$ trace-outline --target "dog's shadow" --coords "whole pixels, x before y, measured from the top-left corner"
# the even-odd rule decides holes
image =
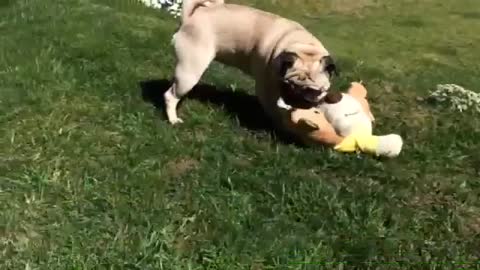
[[[248,94],[245,90],[239,89],[234,90],[227,88],[218,88],[212,85],[199,83],[193,88],[181,102],[185,100],[192,99],[197,100],[204,103],[208,103],[223,108],[230,117],[236,118],[241,126],[253,131],[261,131],[266,132],[275,139],[287,144],[298,144],[297,140],[290,136],[278,130],[269,119],[255,96]],[[140,86],[143,100],[152,104],[159,110],[164,112],[164,100],[163,95],[171,85],[171,81],[165,79],[161,80],[150,80],[140,82]]]

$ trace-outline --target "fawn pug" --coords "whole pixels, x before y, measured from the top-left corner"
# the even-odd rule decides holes
[[[164,93],[165,107],[168,120],[172,125],[183,122],[177,114],[177,107],[180,100],[185,95],[197,84],[212,61],[217,61],[226,65],[236,67],[255,80],[255,92],[261,104],[268,116],[275,119],[279,112],[276,103],[282,91],[290,91],[304,101],[314,103],[323,98],[331,86],[331,79],[336,70],[336,66],[329,52],[317,38],[304,28],[301,24],[274,14],[246,6],[224,3],[224,0],[185,0],[182,9],[181,25],[173,37],[172,42],[177,60],[174,72],[173,85]]]

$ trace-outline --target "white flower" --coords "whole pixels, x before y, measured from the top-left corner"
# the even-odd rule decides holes
[[[480,93],[475,92],[454,84],[438,84],[435,91],[431,91],[429,98],[437,102],[448,105],[449,107],[453,109],[461,112],[469,110],[473,110],[480,113]]]
[[[138,0],[140,1],[144,4],[149,7],[167,10],[171,15],[175,17],[179,17],[181,13],[182,5],[183,0]]]

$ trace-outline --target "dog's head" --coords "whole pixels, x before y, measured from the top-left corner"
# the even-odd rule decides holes
[[[311,102],[317,102],[323,98],[329,90],[333,76],[338,74],[337,68],[333,59],[330,55],[324,48],[311,45],[299,44],[295,44],[280,53],[274,60],[276,74],[286,88],[295,91],[305,99]]]

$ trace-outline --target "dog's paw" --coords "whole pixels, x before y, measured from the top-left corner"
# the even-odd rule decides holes
[[[175,125],[182,124],[183,122],[183,120],[182,119],[177,117],[177,118],[170,119],[168,120],[171,125]]]
[[[277,106],[282,109],[289,111],[292,110],[293,107],[285,103],[284,99],[280,97],[277,101]]]

